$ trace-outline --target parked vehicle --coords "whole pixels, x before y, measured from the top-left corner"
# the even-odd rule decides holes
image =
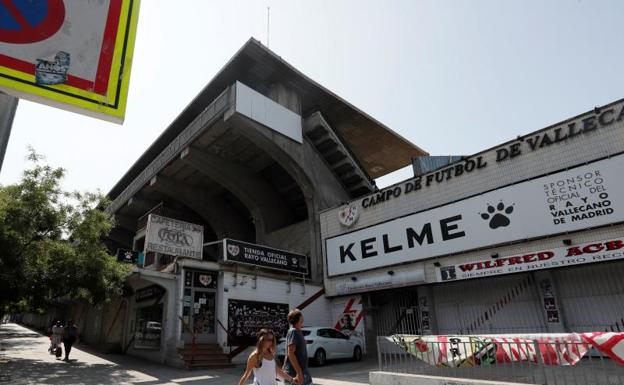
[[[349,358],[359,362],[363,355],[363,342],[361,338],[348,335],[333,328],[323,327],[304,327],[302,332],[307,343],[307,351],[309,359],[315,364],[322,367],[328,360]],[[281,337],[277,349],[278,357],[283,363],[286,353],[286,339]]]
[[[161,323],[152,321],[149,322],[148,321],[146,327],[148,331],[161,331]]]

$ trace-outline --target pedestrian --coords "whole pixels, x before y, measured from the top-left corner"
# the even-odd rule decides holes
[[[60,320],[57,320],[51,329],[51,333],[50,337],[51,343],[49,350],[50,354],[55,354],[57,359],[61,357],[62,351],[61,344],[63,336],[64,329]]]
[[[77,341],[78,337],[78,329],[74,322],[70,319],[67,324],[68,325],[64,328],[63,335],[63,342],[65,350],[65,361],[69,361],[69,355],[73,344]]]
[[[274,333],[267,329],[261,329],[257,334],[256,349],[250,355],[247,361],[246,369],[239,382],[239,385],[244,385],[252,373],[254,374],[254,385],[277,385],[276,377],[279,377],[289,382],[294,383],[293,377],[287,374],[277,365],[275,360],[276,346],[276,339]]]
[[[294,377],[295,383],[303,385],[312,385],[312,379],[308,370],[308,365],[307,344],[301,329],[304,324],[304,320],[303,313],[298,309],[293,309],[288,314],[287,319],[290,326],[286,338],[287,352],[284,365],[284,369],[286,373]]]

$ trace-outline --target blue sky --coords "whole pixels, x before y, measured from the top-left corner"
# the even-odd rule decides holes
[[[2,184],[17,182],[24,167],[27,144],[46,156],[49,163],[67,168],[66,189],[109,191],[141,154],[251,35],[266,43],[266,7],[271,6],[270,48],[304,73],[434,155],[447,154],[470,154],[624,97],[624,1],[616,1],[336,1],[257,1],[143,0],[141,8],[126,121],[120,126],[21,100],[0,178]],[[412,176],[407,168],[377,181],[381,187]]]

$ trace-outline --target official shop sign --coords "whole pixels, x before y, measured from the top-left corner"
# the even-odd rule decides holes
[[[352,232],[326,239],[327,275],[332,276],[350,273],[465,251],[486,246],[600,226],[624,220],[624,184],[621,173],[624,168],[624,155],[619,155],[561,172],[513,185],[432,209],[409,215]]]
[[[224,253],[224,260],[233,262],[246,264],[271,269],[306,275],[308,272],[307,256],[271,248],[259,245],[228,239],[224,239],[223,243]]]
[[[145,252],[155,252],[168,255],[202,259],[203,245],[203,226],[169,218],[153,214],[149,214],[146,233]]]
[[[554,248],[540,251],[500,257],[496,259],[486,258],[466,263],[436,268],[437,282],[443,282],[485,277],[553,268],[615,260],[624,258],[624,238],[616,238],[567,247]]]

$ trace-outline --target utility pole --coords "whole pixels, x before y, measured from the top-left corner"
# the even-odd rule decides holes
[[[267,48],[269,48],[270,26],[270,6],[268,6],[267,9]]]
[[[1,171],[3,162],[7,147],[18,102],[19,99],[11,96],[4,93],[0,92],[0,171]]]

